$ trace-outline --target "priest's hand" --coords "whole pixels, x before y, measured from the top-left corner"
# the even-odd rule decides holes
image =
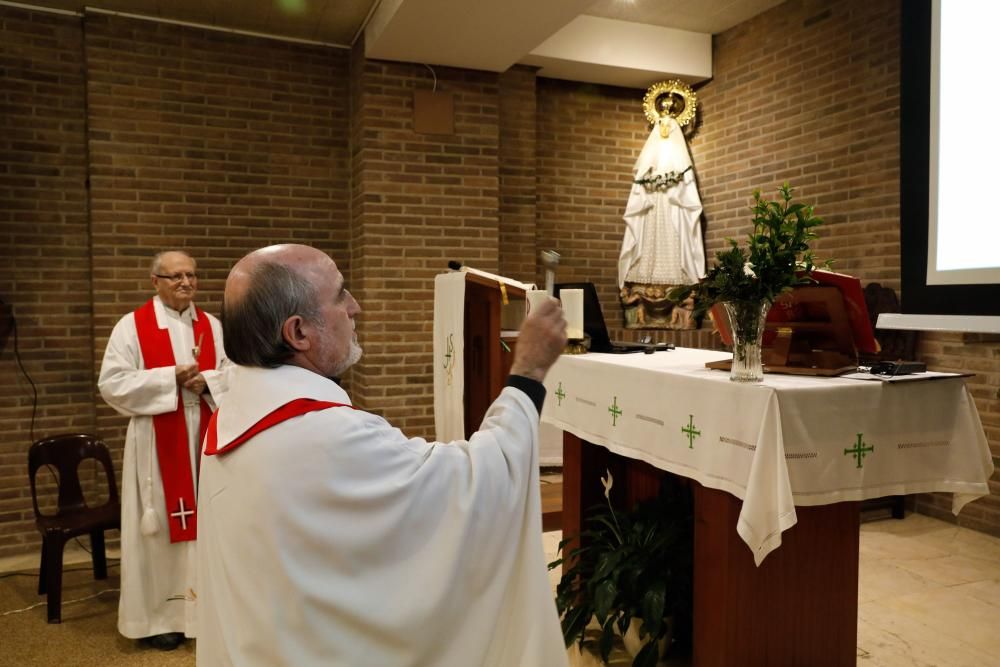
[[[202,394],[206,388],[206,382],[204,377],[200,372],[197,375],[189,379],[183,384],[184,388],[198,395]]]
[[[197,364],[191,364],[187,365],[177,365],[175,368],[175,375],[178,386],[184,386],[193,378],[199,375],[199,370]]]
[[[524,376],[542,382],[548,370],[562,352],[567,342],[566,323],[562,309],[556,299],[550,297],[539,305],[535,306],[525,320],[520,330],[515,350],[515,355],[511,370],[511,374]]]

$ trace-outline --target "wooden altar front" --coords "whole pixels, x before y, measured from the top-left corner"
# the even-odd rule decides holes
[[[751,553],[736,531],[742,501],[728,493],[688,480],[692,488],[694,517],[693,664],[699,667],[730,667],[738,665],[807,665],[811,667],[855,665],[856,660],[859,528],[858,501],[796,508],[798,522],[782,534],[782,544],[757,567]],[[639,500],[656,496],[662,476],[671,474],[641,461],[620,456],[565,432],[564,447],[562,528],[566,537],[580,533],[582,510],[604,501],[600,477],[611,469],[622,505],[629,508]]]

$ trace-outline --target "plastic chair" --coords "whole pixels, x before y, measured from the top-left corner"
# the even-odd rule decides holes
[[[68,434],[42,439],[32,445],[28,453],[29,474],[36,525],[43,538],[39,575],[38,594],[47,594],[48,623],[61,623],[61,593],[64,545],[70,538],[85,534],[90,534],[94,577],[99,580],[107,578],[104,530],[120,528],[120,503],[110,454],[106,445],[95,436],[83,434]],[[103,506],[88,507],[83,496],[78,473],[79,464],[86,459],[97,459],[104,468],[108,486],[108,500]],[[46,465],[53,466],[58,472],[58,511],[54,514],[45,515],[40,511],[36,489],[36,474],[39,468]]]

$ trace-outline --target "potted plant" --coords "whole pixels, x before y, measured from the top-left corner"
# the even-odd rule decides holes
[[[814,229],[824,222],[814,215],[814,206],[793,202],[793,189],[786,183],[779,188],[780,202],[763,199],[759,190],[754,191],[752,230],[744,248],[735,239],[728,239],[731,248],[717,252],[715,264],[699,283],[675,287],[668,296],[673,302],[680,302],[691,296],[694,301],[693,315],[699,319],[716,303],[724,304],[733,334],[734,355],[731,380],[757,382],[762,381],[762,368],[760,360],[760,342],[767,311],[779,295],[797,285],[813,282],[810,276],[816,266],[808,242],[818,237]]]
[[[603,480],[606,503],[588,510],[580,537],[582,545],[566,554],[565,550],[570,540],[564,538],[559,547],[563,557],[549,564],[549,570],[562,564],[564,568],[558,585],[556,600],[567,648],[576,642],[583,648],[594,642],[604,662],[608,660],[617,635],[626,636],[631,626],[644,644],[634,656],[633,667],[651,667],[657,664],[664,643],[683,643],[690,622],[693,534],[689,489],[666,477],[656,498],[638,503],[631,511],[616,511],[609,498],[613,480],[610,472]],[[593,619],[600,628],[596,641],[587,636],[586,629]]]

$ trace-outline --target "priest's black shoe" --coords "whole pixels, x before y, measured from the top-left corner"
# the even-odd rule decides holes
[[[144,638],[140,641],[148,646],[164,651],[174,650],[184,642],[185,637],[183,633],[165,633]]]

